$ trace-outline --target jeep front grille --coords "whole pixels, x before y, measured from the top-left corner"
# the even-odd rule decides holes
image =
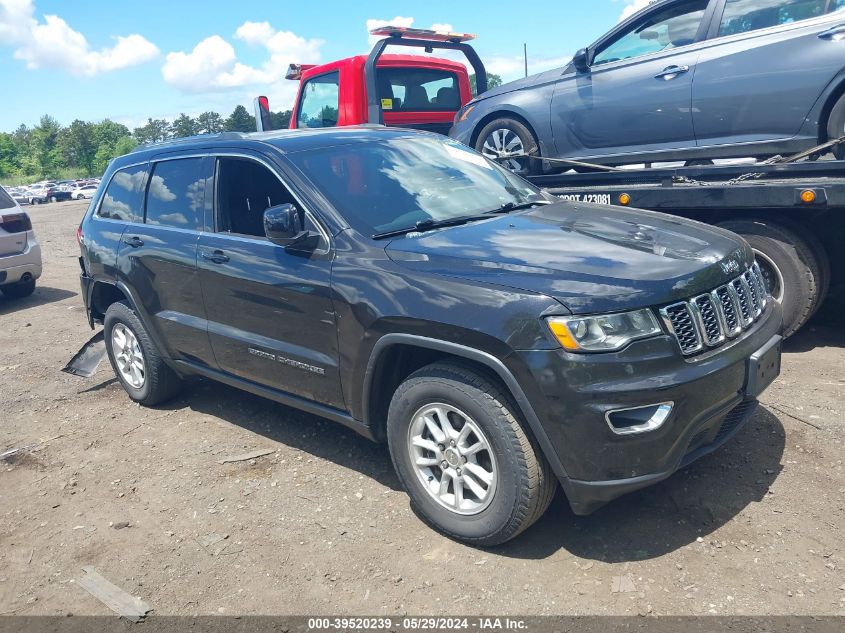
[[[763,313],[767,304],[768,296],[763,276],[756,261],[751,268],[742,275],[708,293],[697,296],[689,300],[670,305],[660,310],[661,315],[670,331],[674,334],[684,355],[696,354],[707,348],[717,347],[730,338],[734,338],[750,327]]]

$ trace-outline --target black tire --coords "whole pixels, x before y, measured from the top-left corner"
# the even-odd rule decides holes
[[[36,281],[33,279],[30,280],[16,283],[1,287],[0,288],[0,292],[9,299],[21,299],[32,295],[36,287]]]
[[[111,305],[106,312],[104,320],[104,335],[109,359],[116,376],[131,399],[145,406],[154,406],[171,398],[179,392],[182,383],[178,375],[166,364],[137,315],[126,302],[116,302]],[[129,383],[118,367],[114,346],[113,335],[114,328],[120,324],[130,330],[137,340],[143,356],[144,370],[143,382],[138,388]]]
[[[826,131],[828,140],[833,140],[845,136],[845,94],[839,98],[829,114]],[[845,160],[845,145],[841,144],[832,148],[831,151],[838,160]]]
[[[758,252],[758,261],[765,276],[771,268],[782,286],[782,294],[775,288],[775,294],[780,294],[784,321],[784,336],[789,337],[800,329],[809,319],[821,304],[825,282],[823,267],[816,252],[823,256],[823,251],[815,251],[801,235],[783,224],[760,219],[722,221],[719,226],[735,232],[747,240],[754,250]]]
[[[520,166],[519,168],[509,167],[514,172],[524,176],[542,173],[542,162],[537,141],[532,131],[520,121],[509,117],[503,117],[494,120],[483,127],[477,136],[475,143],[475,150],[483,154],[485,142],[492,133],[497,130],[508,130],[518,136],[523,148],[524,153],[537,158],[530,158],[519,160],[514,159]],[[499,163],[508,166],[501,162]]]
[[[452,363],[437,363],[420,369],[403,382],[394,394],[388,411],[387,434],[391,457],[398,476],[409,495],[413,509],[428,525],[454,539],[479,547],[499,545],[520,534],[544,514],[553,498],[557,485],[554,475],[536,442],[520,421],[518,409],[501,389],[473,369]],[[442,403],[466,413],[484,433],[496,461],[497,483],[488,506],[476,514],[462,515],[441,505],[424,486],[409,451],[409,437],[414,417],[422,408],[433,403]]]

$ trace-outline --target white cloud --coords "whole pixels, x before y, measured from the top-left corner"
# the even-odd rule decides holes
[[[371,49],[377,42],[384,38],[382,36],[369,35],[370,31],[377,28],[387,26],[397,26],[409,28],[413,25],[414,19],[413,17],[409,17],[395,16],[392,20],[388,20],[372,18],[366,20],[366,28],[368,35],[368,42]]]
[[[620,16],[619,21],[621,22],[647,6],[654,0],[627,0],[626,4]]]
[[[34,18],[35,8],[32,0],[0,0],[0,44],[14,47],[13,58],[24,61],[29,69],[52,68],[60,69],[79,75],[89,76],[146,62],[158,55],[158,48],[145,38],[136,34],[115,37],[116,45],[93,51],[83,34],[71,28],[65,20],[55,15],[45,15],[43,23]]]
[[[236,29],[234,37],[252,46],[262,46],[270,56],[260,67],[250,66],[239,61],[234,47],[220,35],[213,35],[199,42],[190,53],[180,51],[168,53],[161,72],[166,82],[185,92],[198,93],[229,90],[247,86],[261,86],[265,91],[284,78],[289,63],[317,63],[320,59],[320,49],[325,41],[318,39],[307,39],[288,31],[276,31],[268,22],[246,22]]]

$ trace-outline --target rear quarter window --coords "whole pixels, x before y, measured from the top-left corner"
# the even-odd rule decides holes
[[[147,192],[146,205],[146,224],[193,230],[199,230],[202,225],[202,217],[204,206],[204,180],[201,176],[202,158],[188,158],[163,161],[155,164]]]
[[[0,186],[0,210],[5,209],[13,208],[16,206],[14,201],[4,189]]]
[[[103,196],[102,201],[96,213],[97,217],[130,222],[141,222],[143,218],[143,200],[149,172],[148,164],[144,164],[118,170],[113,175]]]

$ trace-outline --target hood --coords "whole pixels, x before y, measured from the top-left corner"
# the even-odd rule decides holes
[[[694,221],[651,212],[617,207],[561,202],[514,214],[495,216],[487,220],[410,236],[392,241],[385,247],[389,258],[409,269],[520,289],[553,297],[575,314],[601,313],[664,305],[711,290],[744,272],[753,261],[753,253],[746,242],[733,233]]]
[[[520,90],[537,86],[547,82],[557,81],[565,71],[568,65],[518,79],[488,90],[475,98],[469,103],[476,103],[485,99]]]

